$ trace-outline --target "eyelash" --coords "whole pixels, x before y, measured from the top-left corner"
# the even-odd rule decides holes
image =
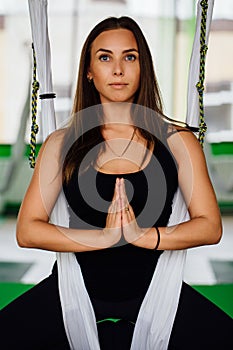
[[[108,60],[103,60],[103,58],[109,58],[109,56],[105,54],[100,56],[99,55],[99,60],[102,61],[106,62]]]
[[[135,61],[137,57],[133,54],[129,54],[125,56],[127,62],[128,61]],[[103,62],[107,62],[110,61],[102,58],[106,58],[110,59],[110,56],[106,55],[108,54],[104,54],[100,56],[99,59],[99,60]],[[127,58],[130,57],[134,59],[132,60],[133,59],[128,60]]]
[[[136,60],[136,56],[134,54],[130,54],[125,57],[129,57],[133,58],[133,62],[134,61]],[[130,59],[130,61],[131,61],[131,60]]]

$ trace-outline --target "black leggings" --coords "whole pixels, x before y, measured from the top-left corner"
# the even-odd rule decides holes
[[[69,346],[64,328],[57,284],[57,275],[53,274],[12,302],[0,311],[0,349],[5,350],[68,350]],[[233,349],[233,320],[213,304],[189,286],[184,283],[182,289],[180,301],[171,336],[168,350],[229,350]],[[93,304],[97,320],[110,317],[121,318],[122,320],[115,323],[111,321],[104,321],[97,324],[101,350],[129,350],[134,328],[134,322],[140,306],[140,300],[135,300],[117,303],[101,302],[93,299]],[[155,349],[144,349],[147,350],[157,350]]]

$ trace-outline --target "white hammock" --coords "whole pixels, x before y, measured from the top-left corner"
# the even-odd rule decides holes
[[[165,251],[160,257],[149,288],[141,306],[135,328],[132,342],[131,350],[163,350],[167,349],[172,328],[178,305],[183,276],[186,255],[185,251]],[[60,299],[61,301],[64,323],[71,350],[100,350],[95,316],[92,305],[85,287],[80,267],[73,253],[57,253]],[[37,59],[38,75],[41,93],[49,93],[53,92],[50,56],[50,48],[47,24],[47,0],[28,0],[30,14],[33,42]],[[196,31],[190,63],[187,104],[187,116],[186,121],[189,125],[198,126],[199,118],[199,97],[195,86],[199,79],[200,45],[199,40],[201,16],[201,10],[200,1],[197,2],[197,10]],[[42,101],[41,115],[43,131],[43,141],[56,127],[53,99],[46,99]],[[189,219],[189,215],[179,188],[173,202],[172,214],[169,220],[168,227]],[[54,208],[51,219],[54,224],[69,227],[69,218],[65,199],[60,195]],[[206,44],[207,44],[214,3],[214,0],[208,0],[208,7],[206,33]]]

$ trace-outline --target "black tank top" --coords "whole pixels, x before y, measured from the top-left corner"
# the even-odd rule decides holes
[[[99,172],[92,166],[83,174],[79,175],[78,170],[74,172],[68,185],[64,185],[64,192],[67,200],[70,217],[70,227],[84,229],[105,228],[107,211],[112,199],[116,178],[124,177],[127,195],[140,227],[166,226],[171,213],[173,197],[178,185],[177,168],[173,157],[167,147],[158,141],[154,148],[153,155],[145,168],[137,172],[124,174],[108,174]],[[147,290],[154,272],[158,259],[162,252],[133,246],[122,239],[119,243],[108,249],[76,253],[76,257],[80,265],[87,290],[91,298],[109,301],[125,300],[144,296]]]

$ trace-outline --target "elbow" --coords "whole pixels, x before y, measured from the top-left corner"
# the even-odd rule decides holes
[[[27,240],[20,238],[22,237],[17,236],[17,243],[20,248],[32,248]]]
[[[19,247],[24,248],[30,248],[29,240],[27,240],[24,236],[24,235],[19,232],[17,232],[16,235],[16,240]]]
[[[208,243],[214,245],[219,243],[221,240],[223,232],[222,223],[220,222],[217,224],[213,225],[213,229],[211,231],[210,242]]]
[[[222,225],[220,225],[218,230],[217,233],[216,240],[215,244],[218,244],[221,240],[223,232],[223,230]]]
[[[16,240],[19,247],[24,248],[33,248],[33,245],[28,232],[27,228],[20,224],[17,224],[16,229]]]

